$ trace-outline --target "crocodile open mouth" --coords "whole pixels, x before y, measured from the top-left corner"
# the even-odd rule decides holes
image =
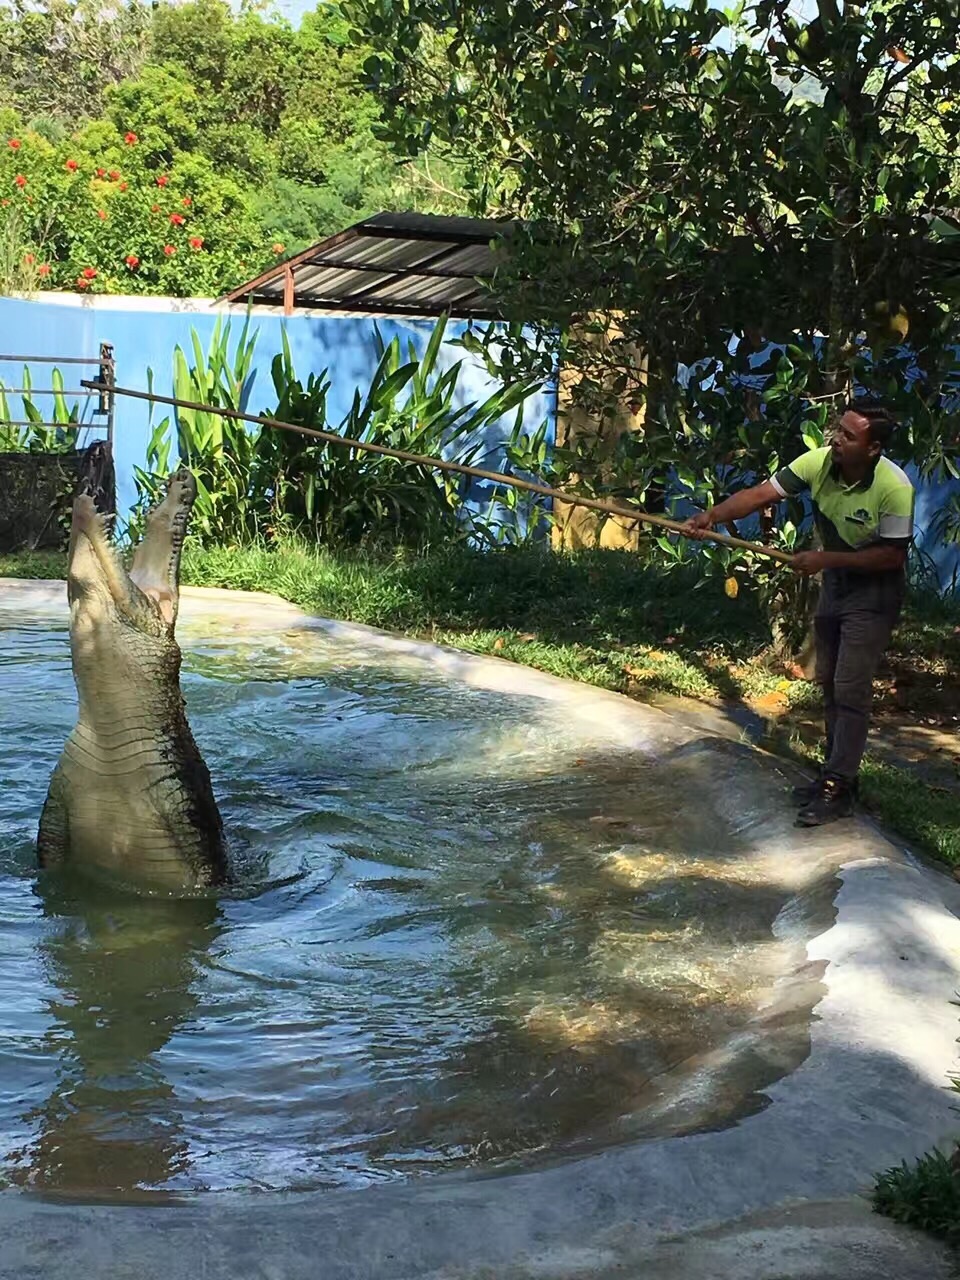
[[[111,447],[106,441],[98,440],[89,445],[83,452],[79,461],[76,492],[88,494],[92,499],[98,513],[111,522],[115,517],[115,471]]]

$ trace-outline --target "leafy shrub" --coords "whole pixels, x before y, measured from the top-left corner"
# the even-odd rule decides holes
[[[213,294],[257,268],[271,255],[246,195],[234,180],[218,175],[209,159],[187,153],[171,166],[165,149],[147,133],[122,132],[112,123],[98,122],[57,145],[28,130],[0,141],[0,209],[7,248],[7,287],[17,286],[10,276],[28,266],[32,287],[68,289],[86,293]]]
[[[466,478],[380,454],[191,410],[177,409],[173,421],[167,416],[154,429],[148,447],[146,468],[136,470],[138,509],[132,526],[138,529],[144,508],[156,500],[177,457],[189,465],[197,476],[199,490],[192,529],[204,545],[242,545],[294,532],[332,547],[389,545],[419,548],[471,536],[492,542],[495,533],[481,519],[467,515],[463,504],[468,485]],[[335,433],[358,441],[421,456],[446,456],[471,466],[478,458],[490,427],[514,409],[521,420],[524,401],[538,389],[538,382],[525,378],[499,388],[480,404],[456,405],[462,360],[441,373],[437,366],[447,319],[441,316],[421,358],[410,342],[404,359],[399,337],[385,345],[377,331],[378,365],[364,393],[357,389],[350,410],[336,429],[327,420],[328,371],[310,375],[305,384],[297,377],[287,339],[271,365],[277,404],[262,414],[293,426]],[[244,411],[256,336],[250,338],[246,324],[230,357],[230,326],[217,323],[207,353],[193,333],[193,364],[178,347],[173,358],[175,398]]]
[[[899,1222],[925,1230],[954,1242],[960,1242],[960,1178],[956,1164],[956,1152],[950,1159],[937,1149],[917,1160],[911,1168],[905,1161],[877,1177],[873,1195],[874,1209]]]
[[[68,406],[64,396],[64,382],[62,372],[55,366],[50,372],[50,386],[53,391],[52,408],[42,410],[32,395],[32,380],[29,366],[24,366],[20,396],[24,417],[21,421],[11,412],[8,396],[8,389],[0,379],[0,452],[69,453],[76,449],[80,422],[80,402]],[[22,421],[29,422],[28,426],[16,425]]]

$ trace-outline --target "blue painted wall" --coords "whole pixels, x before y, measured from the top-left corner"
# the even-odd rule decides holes
[[[67,294],[61,302],[0,298],[0,354],[96,356],[102,341],[114,344],[118,384],[146,391],[148,366],[154,370],[154,389],[161,394],[172,394],[172,353],[178,343],[189,353],[191,328],[195,328],[205,349],[219,314],[201,300],[82,298]],[[422,352],[432,330],[431,322],[304,314],[285,318],[262,308],[251,316],[251,332],[258,331],[255,370],[247,411],[260,414],[276,403],[269,369],[273,357],[281,348],[281,331],[286,328],[297,372],[304,381],[309,373],[328,369],[332,384],[328,402],[329,421],[336,425],[347,412],[356,388],[365,389],[376,365],[375,324],[387,342],[396,334]],[[136,497],[132,468],[144,463],[150,427],[146,403],[117,397],[115,443],[119,511],[128,512]],[[935,565],[943,588],[960,581],[960,546],[939,544],[930,529],[947,494],[958,491],[956,481],[917,484],[917,544]],[[483,401],[495,387],[482,365],[459,349],[445,345],[440,363],[444,367],[464,358],[459,387],[463,403]],[[549,424],[548,439],[553,442],[556,419],[556,391],[549,390],[527,402],[524,425],[534,431],[546,417]],[[513,414],[489,433],[480,465],[500,469],[502,444],[513,426]],[[23,369],[0,363],[0,376],[7,385],[19,385]],[[49,386],[49,369],[37,364],[32,371],[34,386]],[[221,314],[231,319],[235,336],[243,326],[244,311],[236,308]],[[472,490],[472,505],[487,505],[483,485]],[[452,322],[447,330],[452,339],[464,331],[465,324]],[[67,387],[76,385],[73,374],[63,367]],[[167,412],[158,405],[155,421]],[[18,405],[12,400],[11,411],[19,416]]]
[[[203,302],[153,299],[74,299],[71,295],[58,302],[0,298],[0,355],[96,356],[103,341],[114,345],[117,385],[147,391],[147,368],[154,370],[154,391],[171,396],[173,348],[180,344],[192,364],[191,329],[195,329],[205,351],[219,315],[231,321],[231,352],[246,315],[239,307],[220,313]],[[405,350],[408,339],[421,354],[433,329],[433,322],[305,314],[286,317],[256,308],[250,318],[250,334],[257,333],[254,373],[246,411],[257,414],[269,411],[277,402],[269,370],[274,356],[280,351],[285,327],[297,374],[305,382],[308,374],[327,370],[332,384],[328,397],[328,421],[336,427],[347,412],[358,386],[364,394],[378,362],[375,340],[375,325],[387,343],[397,334]],[[133,466],[144,464],[150,429],[147,402],[117,396],[114,431],[119,514],[127,513],[136,499]],[[480,363],[461,349],[444,344],[439,361],[441,369],[463,359],[457,398],[464,404],[483,402],[497,386]],[[547,418],[551,443],[555,421],[555,396],[549,391],[529,399],[524,408],[524,425],[532,432]],[[488,433],[483,457],[474,464],[498,470],[502,461],[502,445],[515,423],[515,411]],[[4,363],[0,365],[0,377],[7,386],[21,386],[22,366]],[[96,377],[96,368],[82,371],[63,365],[65,387],[79,387],[79,377]],[[49,387],[50,367],[37,364],[30,369],[34,387]],[[467,325],[452,321],[447,328],[450,339],[460,336]],[[156,405],[153,422],[159,422],[171,410]],[[50,399],[37,397],[38,407],[45,413],[52,407]],[[16,397],[9,398],[13,416],[23,416]],[[483,486],[476,486],[474,501],[483,501]],[[102,428],[91,431],[89,440],[103,436]],[[85,412],[84,422],[102,422]]]

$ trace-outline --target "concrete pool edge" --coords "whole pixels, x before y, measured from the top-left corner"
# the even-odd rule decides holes
[[[748,1215],[777,1215],[797,1201],[845,1201],[868,1187],[874,1172],[920,1153],[960,1127],[946,1083],[956,1059],[956,1018],[950,1003],[960,982],[959,885],[912,862],[868,824],[858,823],[795,837],[808,850],[838,841],[856,844],[841,865],[835,924],[808,944],[808,959],[826,966],[809,1057],[797,1070],[766,1090],[771,1105],[724,1130],[636,1143],[531,1172],[482,1176],[454,1175],[356,1191],[206,1195],[171,1209],[50,1204],[18,1191],[0,1194],[3,1275],[57,1277],[80,1269],[96,1275],[123,1274],[171,1277],[208,1274],[347,1277],[582,1275],[638,1264],[674,1237],[733,1227]],[[425,660],[486,687],[542,691],[623,718],[624,731],[669,717],[623,698],[492,658],[477,657],[357,626],[310,618],[273,597],[185,591],[184,618],[227,610],[250,618],[255,603],[281,627],[314,628]],[[674,722],[667,736],[687,742],[696,735]],[[62,582],[43,588],[63,598]]]

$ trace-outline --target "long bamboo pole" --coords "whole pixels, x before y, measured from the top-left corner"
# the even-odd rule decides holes
[[[570,504],[663,528],[686,537],[682,522],[621,504],[564,492],[539,483],[431,456],[415,454],[317,429],[297,426],[267,417],[107,384],[92,380],[81,380],[83,386],[97,392],[128,397],[199,412],[209,412],[236,420],[299,434],[343,447],[360,449],[439,470],[466,475],[534,493]],[[749,551],[790,566],[793,558],[789,553],[712,530],[703,535],[710,540],[731,547]]]

